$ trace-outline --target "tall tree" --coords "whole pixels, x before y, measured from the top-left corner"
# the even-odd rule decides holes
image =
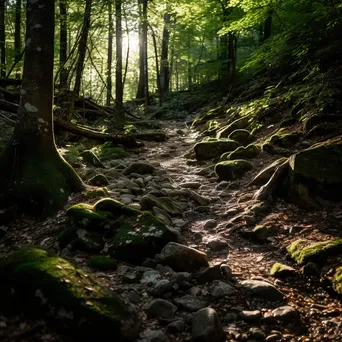
[[[5,8],[6,0],[0,0],[0,52],[1,56],[0,61],[1,65],[0,66],[0,77],[4,78],[5,76],[6,78],[6,38],[5,17]]]
[[[20,210],[38,215],[48,215],[59,209],[66,203],[71,192],[83,190],[83,183],[68,163],[61,157],[56,148],[54,140],[52,112],[53,100],[53,81],[55,0],[39,0],[37,1],[27,1],[26,48],[21,95],[18,113],[18,121],[12,136],[0,157],[0,204],[2,208],[15,203]]]
[[[116,77],[116,96],[115,100],[116,106],[117,119],[121,121],[124,119],[123,104],[123,72],[122,49],[122,0],[116,0],[115,6],[116,10],[115,14],[116,18],[116,73],[115,71]]]
[[[139,81],[137,95],[136,97],[139,99],[144,98],[145,100],[145,105],[147,105],[149,100],[148,77],[148,54],[147,33],[148,29],[147,8],[148,0],[138,0],[138,3],[140,11],[139,44]]]
[[[66,68],[67,54],[67,1],[65,0],[60,0],[59,2],[60,16],[60,49],[59,56],[60,80],[59,87],[60,91],[64,91],[67,90],[68,86],[67,81],[68,76],[68,72]]]
[[[90,27],[91,12],[92,4],[92,0],[86,0],[83,21],[82,30],[78,48],[76,67],[75,83],[73,91],[73,95],[72,106],[79,95],[81,85],[81,81],[83,72],[86,53],[88,36]]]
[[[16,0],[15,19],[15,40],[14,44],[15,52],[15,62],[18,62],[21,56],[21,7],[22,3],[21,0]],[[16,78],[20,80],[20,76],[19,72],[16,72]]]
[[[108,38],[107,59],[107,88],[106,101],[106,105],[109,106],[111,102],[112,94],[112,70],[113,48],[113,36],[114,30],[113,21],[112,4],[113,0],[108,0]]]
[[[164,17],[164,24],[162,38],[161,60],[160,67],[160,90],[161,92],[160,97],[163,98],[164,94],[168,92],[169,90],[169,76],[170,70],[168,58],[169,50],[169,46],[170,32],[169,28],[171,15],[165,12]]]

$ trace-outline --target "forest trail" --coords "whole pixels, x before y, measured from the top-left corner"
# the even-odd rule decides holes
[[[87,264],[87,260],[92,253],[78,250],[61,250],[60,254],[105,281],[111,288],[127,297],[143,311],[156,298],[162,298],[177,305],[175,317],[157,319],[143,315],[143,327],[139,341],[192,341],[191,323],[194,311],[208,306],[215,309],[222,323],[228,341],[339,341],[342,327],[341,302],[324,287],[316,277],[302,275],[299,266],[286,259],[285,247],[299,234],[318,240],[333,236],[334,230],[322,218],[323,212],[308,213],[277,199],[260,223],[248,216],[248,210],[254,203],[252,198],[256,188],[246,186],[260,169],[270,163],[270,155],[262,154],[253,162],[258,168],[248,174],[232,189],[228,188],[229,182],[218,182],[211,161],[198,161],[193,159],[193,147],[201,138],[201,134],[188,128],[184,122],[166,121],[160,123],[169,140],[165,142],[146,142],[144,147],[131,151],[128,157],[107,165],[107,169],[88,168],[79,170],[84,178],[100,173],[105,174],[109,181],[108,187],[110,197],[131,204],[138,203],[146,193],[172,198],[182,211],[170,216],[164,211],[159,212],[170,227],[180,232],[183,244],[206,253],[209,261],[211,272],[204,274],[202,279],[188,273],[182,281],[174,280],[179,274],[167,266],[158,265],[152,260],[145,262],[142,267],[119,262],[118,270],[94,272]],[[23,219],[10,228],[1,246],[2,255],[6,255],[18,247],[33,245],[58,250],[58,235],[65,226],[67,220],[64,209],[54,217],[35,224]],[[20,318],[13,319],[2,318],[2,328],[0,336],[6,336],[5,341],[70,341],[67,337],[50,330],[44,321],[37,322],[27,321]],[[121,163],[126,167],[136,162],[148,163],[156,168],[154,174],[149,176],[147,184],[142,193],[135,195],[119,186],[117,168]],[[272,228],[273,233],[263,241],[251,240],[247,226],[261,224]],[[246,295],[241,282],[246,281],[263,281],[276,287],[261,289],[258,297]],[[276,261],[293,267],[291,276],[283,279],[277,279],[269,275],[270,268]],[[279,290],[284,296],[283,300],[269,300],[273,292]],[[186,198],[181,196],[186,190],[196,194]],[[19,320],[23,327],[20,333],[15,330]],[[79,194],[71,201],[77,204],[80,200]],[[130,179],[135,180],[139,175],[131,174]],[[336,206],[336,218],[341,210]],[[19,224],[22,234],[16,234]],[[235,291],[230,288],[227,284],[234,284]]]

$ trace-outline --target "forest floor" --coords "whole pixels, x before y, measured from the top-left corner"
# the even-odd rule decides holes
[[[199,162],[191,158],[189,151],[201,137],[197,131],[189,129],[184,122],[160,122],[169,139],[164,143],[146,142],[144,147],[132,151],[128,157],[117,162],[127,166],[136,161],[147,162],[154,166],[156,171],[141,195],[131,196],[132,202],[139,203],[140,197],[152,189],[163,193],[190,188],[208,201],[204,206],[191,200],[174,199],[185,209],[180,216],[172,216],[169,225],[180,229],[184,244],[206,253],[211,266],[226,264],[231,269],[234,283],[237,289],[243,280],[263,280],[272,284],[284,294],[284,301],[269,301],[267,293],[261,298],[249,297],[240,291],[226,296],[213,295],[223,283],[219,281],[198,283],[194,276],[189,278],[186,286],[175,286],[169,291],[156,295],[151,294],[151,289],[158,280],[165,279],[173,283],[175,275],[172,269],[161,265],[155,266],[152,278],[146,282],[132,280],[132,274],[151,271],[150,267],[137,266],[121,263],[116,271],[96,272],[86,265],[90,254],[82,251],[62,252],[63,256],[102,279],[114,290],[127,296],[141,308],[155,298],[163,298],[176,304],[178,308],[174,319],[151,319],[143,313],[143,328],[140,341],[168,341],[185,341],[191,341],[191,321],[194,311],[209,306],[216,310],[222,322],[228,341],[340,341],[342,330],[342,303],[321,281],[319,273],[308,276],[286,256],[286,247],[295,239],[304,237],[317,242],[342,236],[340,225],[342,214],[342,205],[338,202],[331,211],[307,212],[276,198],[259,222],[250,221],[242,214],[251,203],[256,188],[246,186],[260,170],[277,158],[263,152],[253,160],[254,169],[245,176],[234,189],[227,188],[226,182],[219,182],[213,173],[203,176],[201,171],[211,166],[212,162]],[[57,215],[42,222],[34,222],[23,217],[7,228],[7,233],[0,241],[0,254],[1,258],[19,247],[36,245],[59,252],[57,237],[67,224],[65,210],[61,210]],[[66,336],[55,331],[43,320],[28,320],[21,317],[0,317],[0,340],[4,342],[47,341],[73,341]],[[112,165],[105,169],[79,169],[81,175],[100,173],[107,175],[110,197],[121,200],[127,192],[117,187],[118,180],[111,176]],[[271,266],[276,262],[287,264],[295,269],[291,276],[281,279],[272,278],[269,273]],[[248,231],[256,225],[266,225],[273,233],[261,242],[248,239]],[[273,310],[286,305],[295,309],[276,318]],[[335,264],[341,264],[341,258],[335,257],[328,260],[325,273]],[[71,198],[71,203],[78,203],[86,199],[81,195]],[[153,340],[150,330],[161,331],[166,334],[157,335]],[[173,329],[167,324],[176,320],[182,323]]]

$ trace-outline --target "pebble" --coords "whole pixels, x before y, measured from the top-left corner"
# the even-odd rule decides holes
[[[256,327],[253,327],[248,330],[248,332],[249,336],[257,340],[264,340],[266,335],[265,334],[260,328]]]
[[[185,325],[184,321],[180,319],[170,323],[170,324],[167,325],[167,330],[172,333],[179,333],[184,331],[185,329]]]
[[[275,309],[272,312],[275,319],[285,322],[289,322],[295,320],[299,317],[299,314],[297,310],[291,306],[287,305],[288,306],[282,306]]]
[[[244,311],[240,312],[239,317],[245,321],[255,321],[261,318],[261,311],[257,310],[252,310],[254,311]]]
[[[217,225],[217,221],[213,219],[209,220],[208,220],[204,223],[203,228],[206,229],[215,228]]]
[[[181,188],[196,189],[197,189],[201,187],[201,183],[199,182],[186,182],[179,184],[180,189]]]
[[[283,295],[276,287],[269,283],[265,281],[257,280],[246,280],[241,283],[241,284],[250,295],[256,297],[271,301],[278,301],[283,299]]]
[[[207,246],[213,251],[220,251],[227,248],[228,247],[228,243],[227,242],[222,240],[223,239],[216,238],[207,242]]]

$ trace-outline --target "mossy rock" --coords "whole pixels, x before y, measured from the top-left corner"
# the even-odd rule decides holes
[[[224,180],[231,181],[242,178],[248,171],[252,170],[253,167],[251,163],[245,160],[235,160],[231,161],[224,161],[217,164],[216,164],[215,168],[215,172],[219,178],[219,180]]]
[[[289,266],[277,262],[275,263],[274,263],[270,270],[270,275],[277,278],[286,278],[286,277],[294,275],[296,273],[295,269]]]
[[[297,144],[302,136],[302,133],[297,132],[293,133],[285,133],[285,132],[284,128],[281,128],[274,134],[267,139],[264,143],[264,145],[276,145],[285,148],[290,148]]]
[[[84,150],[80,155],[85,163],[87,163],[95,167],[101,168],[105,168],[105,167],[98,157],[90,150]]]
[[[194,147],[194,151],[196,155],[196,159],[199,160],[207,160],[219,157],[224,153],[226,152],[233,151],[238,147],[238,143],[232,140],[219,140],[215,141],[209,141],[197,143]]]
[[[116,259],[130,262],[136,264],[140,264],[148,257],[154,257],[155,254],[160,252],[163,247],[168,243],[172,241],[177,241],[177,235],[173,231],[169,230],[163,222],[148,212],[140,212],[138,216],[123,217],[114,224],[117,231],[110,246],[110,250],[112,254]]]
[[[182,209],[175,201],[168,197],[157,197],[150,194],[148,194],[144,196],[141,199],[140,203],[143,210],[152,210],[154,206],[164,210],[169,214],[172,215],[181,215],[183,211]]]
[[[337,294],[342,295],[342,266],[341,266],[336,269],[336,270],[333,277],[333,287]]]
[[[91,189],[88,190],[83,194],[88,198],[105,197],[109,195],[107,188],[103,187],[105,188]]]
[[[292,258],[300,265],[313,261],[319,262],[323,262],[329,256],[342,253],[342,239],[332,240],[320,242],[311,243],[304,239],[295,240],[291,245],[286,248]]]
[[[106,176],[102,174],[97,174],[99,175],[96,175],[90,179],[89,178],[88,184],[94,186],[105,186],[109,184],[109,182]]]
[[[51,318],[54,324],[59,320],[63,328],[68,330],[73,335],[87,340],[100,339],[104,341],[121,340],[136,340],[141,325],[138,310],[127,301],[112,292],[89,274],[74,266],[64,259],[57,257],[49,256],[47,252],[39,249],[25,248],[13,253],[7,258],[0,262],[0,274],[2,281],[0,285],[0,296],[2,304],[2,310],[18,314],[23,313],[29,318]]]
[[[96,212],[105,213],[109,213],[114,217],[118,217],[122,215],[128,216],[132,216],[139,215],[141,212],[129,206],[124,205],[124,204],[119,201],[109,198],[105,198],[100,200],[94,204],[93,209]]]
[[[111,160],[122,159],[128,156],[128,153],[122,148],[113,146],[110,142],[107,142],[103,144],[94,148],[93,149],[93,150],[98,156],[101,160],[106,161]]]
[[[245,144],[253,140],[253,137],[249,131],[244,129],[237,129],[230,133],[228,139],[237,141],[239,143],[244,145]]]
[[[103,271],[115,270],[117,267],[117,263],[113,258],[101,256],[97,256],[90,258],[87,262],[88,266],[89,266],[95,269]]]
[[[217,138],[226,138],[234,131],[238,129],[244,129],[248,127],[250,123],[250,118],[246,116],[238,119],[234,121],[230,124],[223,127],[217,131]]]
[[[209,136],[213,136],[217,134],[215,133],[220,129],[221,125],[215,120],[209,120],[207,124],[208,128],[203,133],[203,135]]]
[[[192,123],[192,128],[197,127],[203,124],[212,119],[224,116],[226,114],[226,110],[225,107],[221,106],[220,107],[214,108],[203,114],[195,118]]]
[[[276,168],[288,160],[284,157],[278,159],[259,172],[254,178],[250,184],[251,185],[263,185],[267,183],[272,176],[276,169]]]
[[[289,160],[289,178],[287,191],[289,199],[300,206],[306,209],[320,209],[325,204],[324,200],[342,200],[342,140],[338,138],[314,146],[308,149],[291,156]]]
[[[251,144],[245,147],[243,146],[238,147],[235,151],[231,152],[226,158],[228,158],[226,160],[246,159],[251,159],[257,157],[260,153],[261,152],[259,148],[254,144]]]

